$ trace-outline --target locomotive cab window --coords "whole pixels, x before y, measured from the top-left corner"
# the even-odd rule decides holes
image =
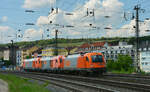
[[[86,61],[89,61],[88,57],[86,57]]]
[[[61,64],[63,60],[61,59],[63,58],[60,58],[60,62]]]
[[[92,62],[103,62],[102,56],[100,55],[95,55],[91,56],[92,58]]]

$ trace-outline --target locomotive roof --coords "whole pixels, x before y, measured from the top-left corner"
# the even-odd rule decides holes
[[[75,54],[74,55],[70,55],[66,56],[72,58],[73,57],[77,57],[81,55],[79,54]]]
[[[37,58],[32,58],[30,59],[26,59],[23,61],[27,62],[31,62],[35,60]]]
[[[43,58],[40,59],[45,61],[46,60],[50,60],[54,57],[45,57]]]

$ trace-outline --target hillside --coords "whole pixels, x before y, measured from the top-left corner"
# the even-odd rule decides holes
[[[104,41],[109,42],[115,45],[115,43],[116,45],[118,41],[125,41],[129,43],[127,44],[133,44],[133,46],[136,40],[136,39],[135,37],[125,38],[117,37],[111,38],[107,38],[103,37],[101,38],[96,38],[82,39],[84,38],[80,39],[69,39],[59,38],[58,41],[58,46],[61,47],[66,47],[75,46],[79,46],[84,43],[91,43],[99,41]],[[14,43],[14,45],[19,47],[22,48],[30,47],[35,46],[41,47],[54,46],[55,42],[55,39],[50,39],[46,40],[39,40],[35,41],[21,42]],[[145,37],[140,37],[140,41],[150,40],[150,36],[143,36]],[[0,48],[3,48],[11,45],[11,43],[7,43],[9,44],[0,44]]]

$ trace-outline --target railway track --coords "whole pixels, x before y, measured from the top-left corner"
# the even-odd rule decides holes
[[[137,78],[150,79],[150,75],[146,75],[136,74],[118,74],[108,73],[103,75],[105,76],[118,77],[124,77]]]
[[[25,73],[21,72],[23,73],[19,72],[6,72],[9,73],[14,74],[20,76],[33,79],[36,80],[50,82],[50,83],[63,88],[70,90],[72,92],[117,92],[117,91],[106,88],[100,87],[98,87],[94,85],[85,83],[85,82],[76,81],[64,79],[56,77],[52,77],[51,75],[51,77],[44,74],[43,76],[43,73],[27,73],[23,72]]]
[[[38,79],[53,80],[53,81],[62,82],[57,84],[66,83],[65,86],[68,84],[70,84],[74,86],[71,88],[77,88],[77,90],[75,89],[73,89],[79,92],[88,92],[89,89],[89,92],[112,92],[116,91],[125,92],[150,92],[150,85],[146,84],[137,83],[127,82],[120,81],[116,80],[108,80],[106,77],[106,80],[104,75],[104,78],[95,78],[95,77],[93,78],[77,76],[65,75],[56,74],[42,73],[28,73],[24,72],[25,75],[26,73],[26,76],[32,75],[33,78],[33,76],[37,78],[38,75]],[[78,90],[81,89],[81,86],[83,90]],[[20,74],[21,73],[15,72],[16,73]],[[78,86],[78,87],[75,86],[79,85]],[[87,89],[88,87],[88,91]],[[73,84],[74,83],[76,84]]]
[[[150,76],[148,75],[144,75],[130,74],[104,74],[104,78],[106,79],[120,81],[128,82],[137,83],[146,84],[150,85]]]

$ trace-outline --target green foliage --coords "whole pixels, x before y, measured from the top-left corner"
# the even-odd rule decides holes
[[[7,82],[9,87],[9,92],[48,92],[50,91],[45,88],[47,84],[46,82],[44,85],[38,85],[38,84],[33,82],[33,83],[28,81],[28,79],[21,78],[13,75],[7,74],[9,75],[0,74],[0,78]]]
[[[4,60],[4,66],[8,66],[7,67],[11,65],[12,63],[8,60]]]
[[[8,67],[9,65],[10,67],[11,63],[9,60],[5,60],[2,58],[1,57],[0,62],[4,62],[4,66]]]
[[[140,71],[140,74],[144,75],[148,74],[146,72],[142,71]]]
[[[107,61],[107,65],[108,71],[115,71],[124,72],[128,72],[132,73],[134,71],[134,67],[132,66],[133,62],[131,57],[128,55],[118,55],[118,60],[114,61],[110,60]]]
[[[30,56],[26,56],[26,59],[30,59],[32,57]]]

